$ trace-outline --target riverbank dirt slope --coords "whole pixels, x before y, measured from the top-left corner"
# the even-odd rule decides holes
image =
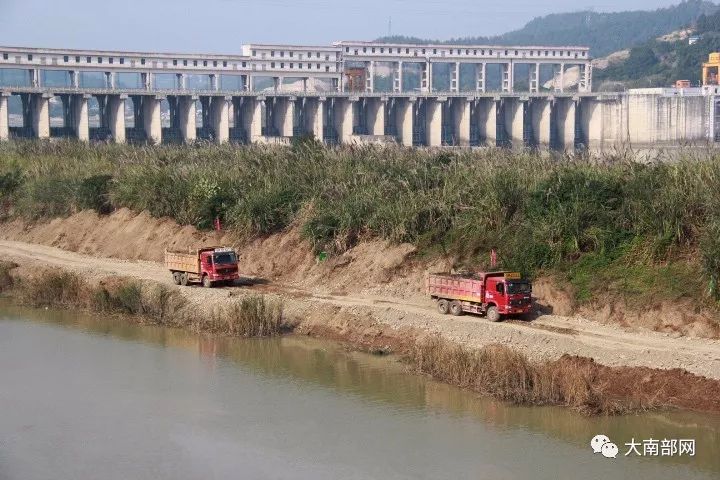
[[[450,263],[423,264],[414,258],[414,248],[409,245],[390,245],[380,241],[365,243],[342,256],[318,263],[296,229],[245,244],[240,247],[241,269],[252,285],[215,289],[176,287],[191,301],[216,301],[252,292],[265,293],[282,298],[288,315],[296,317],[300,331],[382,347],[383,343],[432,333],[469,348],[478,348],[491,344],[502,344],[521,351],[533,360],[554,360],[566,354],[593,358],[599,364],[615,367],[623,366],[686,370],[697,375],[720,380],[720,341],[604,324],[579,317],[541,315],[531,321],[509,320],[495,324],[476,316],[451,317],[436,314],[432,302],[421,292],[425,271],[447,269]],[[87,276],[125,276],[172,284],[170,276],[160,263],[165,248],[184,248],[209,244],[238,244],[238,240],[228,235],[198,232],[192,228],[179,226],[170,220],[154,219],[148,215],[122,210],[102,218],[91,212],[82,212],[67,218],[36,225],[15,221],[3,224],[0,234],[0,257],[22,264],[55,266],[82,273]],[[540,281],[537,286],[558,298],[563,294]]]
[[[242,273],[266,283],[318,294],[343,296],[352,295],[388,302],[428,306],[423,290],[425,274],[431,271],[449,271],[455,259],[449,257],[429,261],[416,259],[414,246],[407,244],[392,244],[379,240],[364,241],[344,254],[318,263],[310,246],[301,236],[298,228],[291,228],[281,233],[245,242],[228,233],[202,232],[190,226],[179,225],[170,218],[154,218],[146,212],[136,213],[124,208],[107,215],[100,215],[88,209],[68,217],[33,223],[18,219],[0,224],[0,239],[40,244],[89,255],[127,260],[162,261],[164,249],[192,248],[212,244],[233,246],[238,250]],[[573,294],[548,277],[535,279],[533,293],[540,312],[567,317],[573,315],[617,328],[636,331],[647,330],[673,335],[715,339],[720,338],[720,324],[717,320],[717,313],[700,308],[692,299],[676,299],[641,308],[626,304],[624,300],[608,298],[594,304],[578,307],[573,300]]]

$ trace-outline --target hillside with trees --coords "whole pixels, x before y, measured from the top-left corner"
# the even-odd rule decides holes
[[[710,52],[720,51],[720,12],[708,15],[701,15],[690,27],[693,36],[699,37],[693,45],[685,38],[668,41],[661,39],[652,39],[632,48],[627,59],[621,62],[609,65],[606,69],[596,69],[594,75],[595,85],[601,90],[616,90],[620,88],[629,88],[663,86],[668,86],[680,79],[690,80],[692,84],[698,84],[701,80],[701,64],[706,61]]]
[[[587,10],[578,12],[552,14],[531,20],[523,28],[496,36],[479,36],[458,38],[443,41],[402,36],[381,37],[380,41],[408,43],[439,43],[521,45],[541,44],[548,45],[580,45],[589,46],[594,57],[600,57],[616,51],[631,47],[695,23],[701,17],[708,18],[718,11],[719,6],[710,2],[699,0],[688,0],[672,6],[651,11],[597,12]]]

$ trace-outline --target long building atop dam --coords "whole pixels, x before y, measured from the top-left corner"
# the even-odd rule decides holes
[[[713,144],[719,138],[717,87],[678,89],[647,89],[616,93],[592,92],[592,66],[587,47],[448,45],[416,45],[358,42],[338,42],[330,46],[243,45],[238,55],[214,55],[0,47],[0,139],[69,137],[85,141],[139,142],[152,144],[190,142],[198,140],[245,143],[285,143],[299,137],[312,136],[327,143],[395,142],[408,146],[442,147],[499,146],[568,150],[581,149],[606,150],[621,147],[650,148]],[[571,90],[564,78],[571,67],[577,80]]]

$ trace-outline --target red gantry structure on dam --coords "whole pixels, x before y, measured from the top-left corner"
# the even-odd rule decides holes
[[[600,94],[592,92],[592,66],[587,47],[448,45],[419,45],[342,41],[329,46],[243,45],[239,55],[193,54],[0,47],[0,139],[67,137],[83,140],[152,143],[176,143],[203,140],[244,143],[285,143],[296,137],[312,136],[329,144],[367,142],[394,142],[408,146],[511,146],[568,150],[579,148],[601,149],[627,143],[654,145],[715,141],[715,92],[707,88],[672,92]],[[566,87],[568,76],[574,77],[572,91]],[[10,107],[21,114],[9,115]]]

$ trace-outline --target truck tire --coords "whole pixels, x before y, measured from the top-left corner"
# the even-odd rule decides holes
[[[440,299],[437,303],[437,309],[440,314],[448,314],[449,310],[449,305],[448,301],[444,299]]]
[[[459,316],[463,314],[462,304],[458,301],[454,301],[450,303],[449,308],[451,314],[455,316]]]
[[[204,275],[202,279],[202,283],[203,287],[207,288],[211,288],[213,285],[208,275]]]
[[[173,281],[175,285],[180,285],[181,281],[181,273],[179,272],[172,272]]]
[[[492,322],[497,322],[499,321],[501,317],[499,312],[498,311],[497,307],[493,306],[492,306],[488,308],[487,313],[486,315],[488,320]]]
[[[183,286],[187,286],[189,282],[189,278],[187,273],[181,273],[180,276],[180,284]]]

